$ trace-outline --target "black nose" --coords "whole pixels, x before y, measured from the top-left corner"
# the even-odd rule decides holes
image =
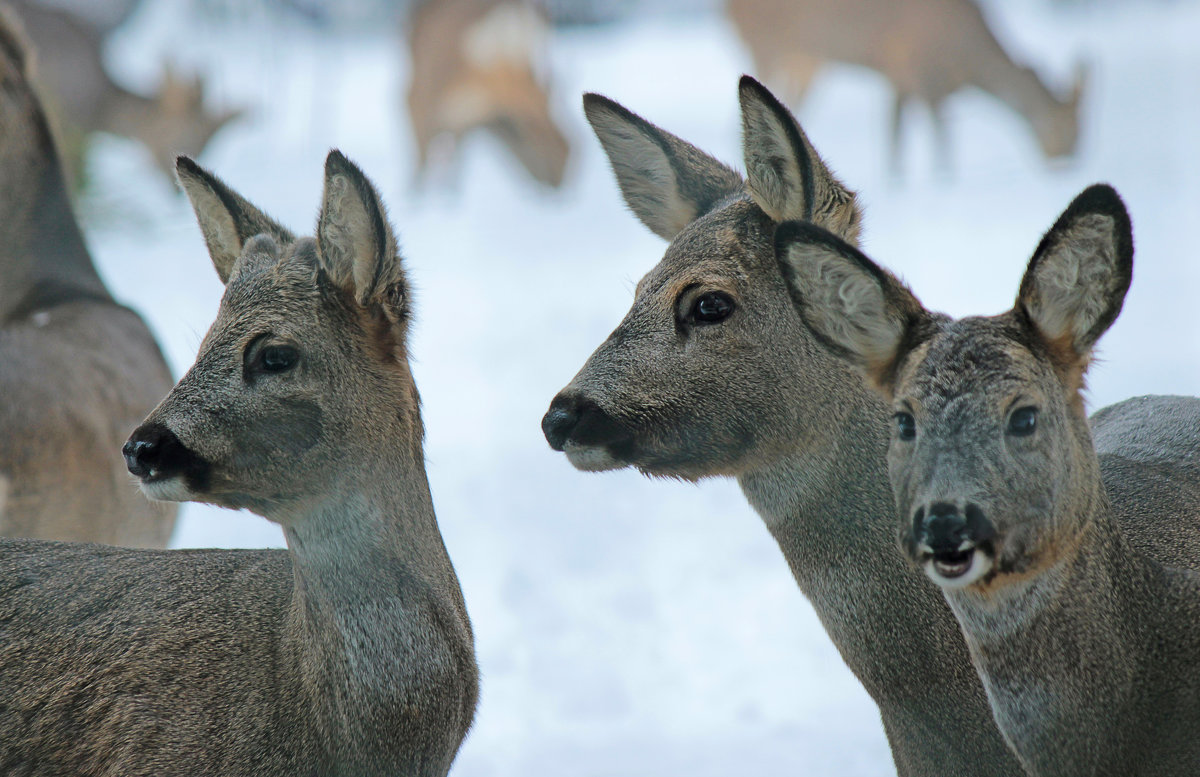
[[[918,510],[914,517],[914,528],[918,537],[936,554],[956,551],[966,542],[978,545],[994,537],[994,528],[977,505],[968,503],[962,511],[954,504],[943,502],[932,503],[926,515],[923,508]]]
[[[542,420],[541,427],[550,446],[557,451],[562,451],[568,440],[584,446],[624,446],[632,437],[631,433],[618,421],[591,400],[572,393],[563,392],[556,396]]]
[[[541,433],[546,435],[546,440],[555,451],[562,451],[568,437],[580,419],[575,403],[563,397],[563,394],[558,394],[550,404],[550,408],[541,419]]]
[[[182,474],[190,468],[194,468],[197,458],[192,452],[188,450],[173,432],[161,424],[147,424],[138,428],[124,445],[122,451],[128,470],[134,475],[144,480],[163,480]]]

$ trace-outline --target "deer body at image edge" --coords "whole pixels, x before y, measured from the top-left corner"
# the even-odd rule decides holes
[[[166,546],[175,522],[176,507],[148,501],[130,480],[118,448],[127,435],[172,385],[172,377],[151,332],[136,312],[117,303],[99,277],[72,209],[60,161],[45,115],[29,81],[29,52],[10,11],[0,5],[0,407],[0,535],[158,547]]]
[[[1200,579],[1196,547],[1189,547],[1189,564],[1168,564],[1139,548],[1109,502],[1080,393],[1095,343],[1117,317],[1132,276],[1132,240],[1128,214],[1112,188],[1094,185],[1078,197],[1043,239],[1029,264],[1014,309],[1000,316],[953,321],[926,311],[907,288],[844,242],[807,224],[781,228],[780,252],[803,318],[892,402],[896,428],[890,445],[889,466],[905,553],[942,589],[963,630],[1001,730],[1033,777],[1182,777],[1195,774],[1200,758]],[[1180,516],[1167,514],[1156,521],[1164,534],[1177,531]],[[1200,500],[1179,507],[1194,517]]]
[[[210,174],[183,157],[177,170],[226,291],[195,364],[129,439],[124,449],[129,468],[154,498],[250,509],[283,526],[288,550],[147,551],[15,540],[0,540],[0,769],[4,774],[241,775],[445,775],[473,718],[478,688],[473,639],[459,585],[439,532],[425,473],[419,398],[409,369],[406,342],[411,310],[407,281],[379,197],[362,173],[336,151],[326,161],[324,200],[315,238],[296,238]]]

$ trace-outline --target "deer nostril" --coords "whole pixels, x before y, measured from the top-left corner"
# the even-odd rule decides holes
[[[153,469],[153,463],[157,456],[159,447],[156,442],[130,439],[122,446],[122,452],[129,472],[137,477],[144,478],[149,476]]]
[[[541,422],[541,427],[547,441],[552,449],[559,452],[563,451],[567,438],[578,422],[580,415],[575,403],[560,396],[555,398]]]

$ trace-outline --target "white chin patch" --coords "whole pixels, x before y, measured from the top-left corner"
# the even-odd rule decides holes
[[[625,464],[616,460],[603,448],[588,446],[583,446],[567,443],[564,451],[570,463],[579,470],[587,472],[599,472],[624,468]]]
[[[924,570],[928,577],[939,586],[946,588],[961,588],[971,585],[984,577],[992,569],[993,563],[991,557],[977,550],[970,554],[969,560],[965,566],[957,565],[944,565],[933,559],[927,560],[924,565]]]
[[[181,502],[195,500],[196,496],[186,485],[182,477],[174,477],[169,479],[150,481],[140,481],[139,485],[143,493],[152,500],[159,501]]]

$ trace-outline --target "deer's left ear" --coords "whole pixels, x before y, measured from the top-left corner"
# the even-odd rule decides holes
[[[407,285],[396,241],[378,193],[364,174],[339,151],[333,149],[326,159],[324,195],[316,232],[319,262],[332,281],[349,292],[360,306],[378,305],[395,322],[406,316]]]
[[[846,242],[824,229],[803,221],[789,221],[776,230],[775,253],[793,301],[807,326],[829,349],[860,370],[873,387],[891,397],[896,366],[922,333],[930,316],[911,292],[897,279]]]
[[[1131,224],[1127,210],[1116,191],[1108,185],[1093,185],[1080,194],[1045,235],[1031,259],[1021,284],[1016,304],[1052,349],[1075,361],[1081,368],[1086,366],[1095,343],[1118,316],[1132,278],[1133,246]]]

